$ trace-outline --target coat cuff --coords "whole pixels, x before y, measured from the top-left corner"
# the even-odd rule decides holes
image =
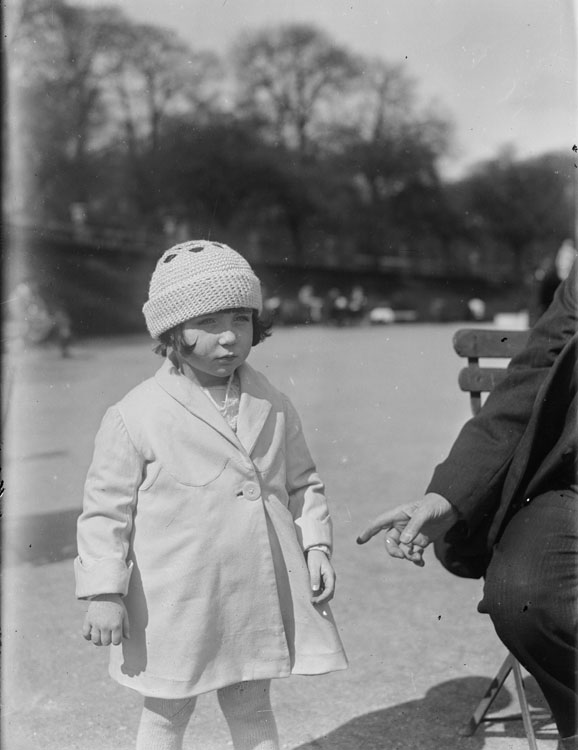
[[[312,545],[307,548],[305,552],[309,552],[313,550],[317,550],[321,551],[326,555],[329,560],[331,559],[331,549],[329,545],[323,544],[315,544],[317,545]]]
[[[304,517],[300,518],[295,521],[302,547],[304,551],[315,545],[326,545],[332,549],[332,525],[330,517],[326,516],[325,520],[311,520]]]
[[[117,594],[124,596],[128,593],[128,589],[133,566],[132,560],[128,564],[118,559],[110,558],[101,560],[88,564],[79,557],[74,560],[74,567],[76,582],[76,597],[80,599],[88,598],[103,594]]]

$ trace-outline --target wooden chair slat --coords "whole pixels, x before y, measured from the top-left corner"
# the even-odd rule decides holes
[[[492,391],[495,386],[505,378],[507,371],[503,368],[481,368],[476,365],[470,365],[459,372],[458,379],[459,386],[462,391],[479,393],[480,392],[486,393]]]
[[[510,358],[520,351],[526,343],[529,334],[528,330],[512,330],[462,329],[455,333],[453,341],[454,349],[459,356],[471,358]]]

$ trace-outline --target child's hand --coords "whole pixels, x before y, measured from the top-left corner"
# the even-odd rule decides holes
[[[83,637],[87,640],[91,640],[94,645],[98,646],[119,645],[123,638],[130,638],[129,622],[126,608],[121,596],[117,594],[107,594],[95,597],[89,604],[82,631]]]
[[[326,601],[330,601],[333,597],[335,589],[336,578],[335,573],[327,556],[324,552],[320,550],[312,549],[307,552],[307,563],[309,571],[312,591],[313,592],[312,601],[315,604]]]

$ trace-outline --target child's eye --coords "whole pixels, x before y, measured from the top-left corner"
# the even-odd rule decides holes
[[[235,320],[242,322],[249,322],[251,319],[251,315],[248,313],[243,313],[235,316]]]
[[[204,326],[211,325],[215,323],[215,318],[208,317],[206,318],[202,318],[198,319],[195,321],[195,325],[200,326]]]

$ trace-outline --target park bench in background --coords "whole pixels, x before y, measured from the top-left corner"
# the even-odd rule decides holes
[[[478,413],[482,405],[482,395],[490,392],[506,375],[507,361],[523,349],[529,335],[529,330],[513,330],[471,328],[458,330],[453,337],[454,349],[458,355],[467,359],[468,364],[460,372],[458,378],[459,387],[470,395],[470,405],[474,415]],[[522,719],[530,750],[537,750],[536,738],[531,714],[523,682],[521,665],[509,651],[504,661],[472,715],[464,732],[468,736],[473,735],[482,721],[501,721],[500,717],[487,717],[488,712],[509,674],[513,673],[517,697],[520,705]],[[481,363],[483,359],[497,360],[506,360],[502,366],[492,366]]]

